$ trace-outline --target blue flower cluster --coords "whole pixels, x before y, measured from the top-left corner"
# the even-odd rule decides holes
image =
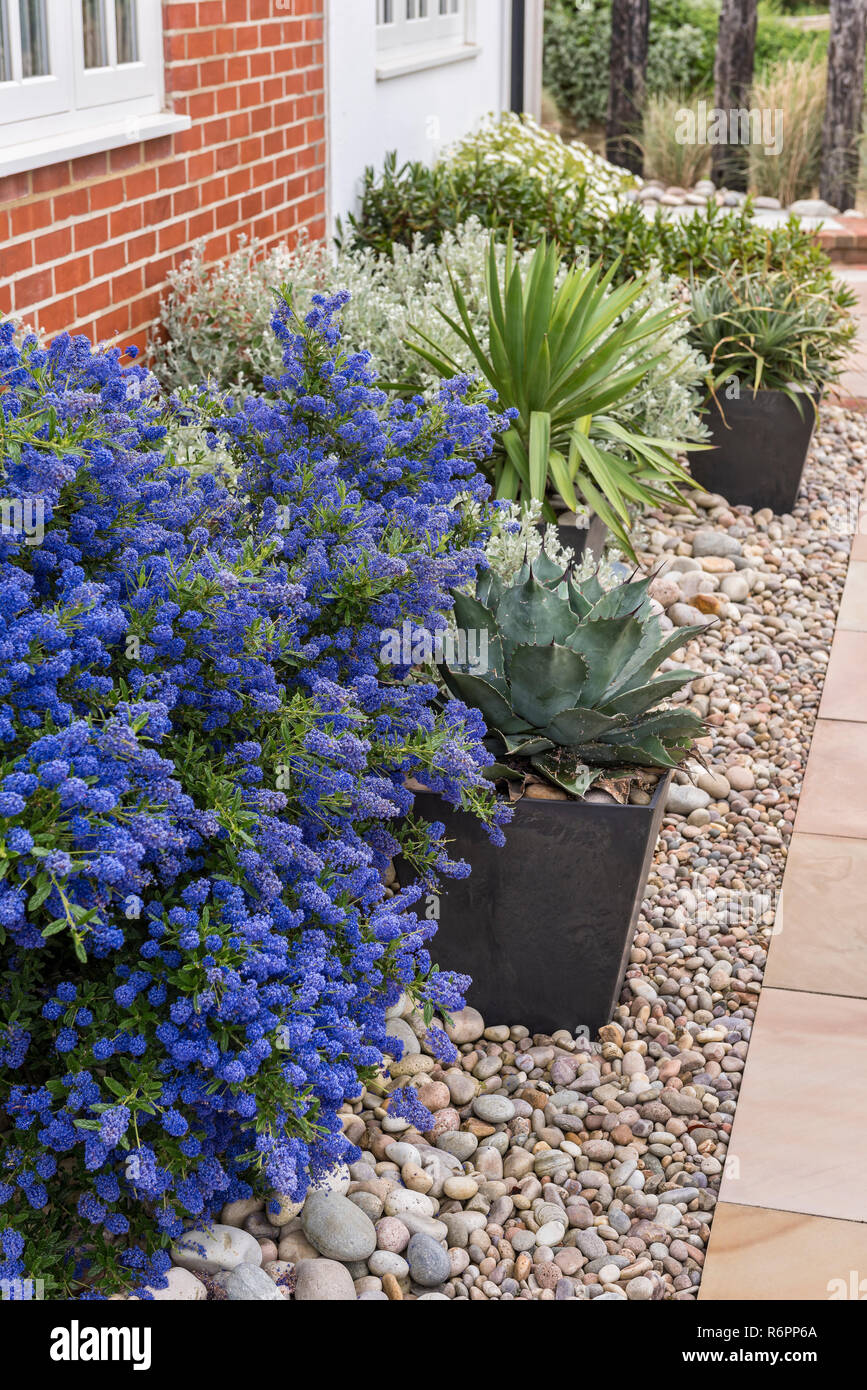
[[[427,1010],[460,1008],[463,980],[433,970],[426,943],[434,927],[413,914],[414,889],[386,896],[385,868],[400,849],[428,876],[466,871],[447,857],[441,827],[414,817],[407,779],[416,778],[482,817],[497,840],[504,814],[484,777],[483,727],[476,712],[442,700],[417,671],[383,665],[382,632],[408,620],[432,633],[446,625],[450,590],[472,580],[483,561],[478,524],[459,499],[487,497],[476,467],[503,423],[468,380],[447,383],[436,403],[388,402],[365,355],[346,354],[339,341],[340,298],[318,301],[304,325],[281,303],[273,317],[286,368],[257,398],[164,400],[144,367],[65,335],[46,349],[0,325],[0,440],[5,498],[0,546],[0,1061],[7,1141],[0,1160],[0,1278],[42,1277],[63,1296],[96,1297],[161,1279],[169,1239],[232,1199],[270,1190],[302,1197],[310,1180],[351,1154],[337,1111],[382,1064],[388,1008],[405,989]],[[233,462],[224,475],[177,466],[170,427],[193,415]],[[403,1092],[396,1102],[421,1121],[421,1107]]]

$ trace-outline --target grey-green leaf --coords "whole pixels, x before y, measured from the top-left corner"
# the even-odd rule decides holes
[[[567,647],[554,643],[548,646],[519,646],[508,663],[513,707],[515,714],[543,730],[557,714],[574,706],[575,692],[587,678],[588,668],[584,658]]]

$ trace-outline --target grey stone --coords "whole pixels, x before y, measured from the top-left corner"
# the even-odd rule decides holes
[[[481,1014],[474,1008],[468,1006],[451,1015],[451,1020],[446,1026],[446,1031],[451,1041],[457,1045],[476,1041],[482,1037],[485,1025]]]
[[[376,1231],[372,1221],[361,1209],[339,1193],[331,1192],[315,1192],[307,1199],[302,1214],[302,1224],[306,1237],[322,1255],[333,1260],[365,1260],[376,1247]]]
[[[402,1058],[420,1054],[421,1049],[419,1040],[403,1018],[394,1018],[387,1021],[387,1037],[398,1039],[403,1045]],[[395,1055],[391,1051],[388,1055]]]
[[[514,1103],[506,1097],[498,1094],[479,1095],[473,1102],[473,1109],[475,1114],[486,1123],[492,1124],[505,1123],[514,1117],[515,1113]]]
[[[262,1261],[261,1247],[254,1237],[240,1228],[216,1223],[209,1227],[199,1227],[188,1230],[173,1243],[170,1254],[173,1264],[186,1270],[211,1274],[234,1268],[242,1263],[261,1265]]]
[[[449,1131],[437,1137],[437,1147],[443,1151],[454,1156],[463,1163],[470,1159],[478,1147],[478,1138],[468,1131]]]
[[[592,1229],[577,1231],[575,1237],[575,1245],[588,1259],[600,1258],[608,1254],[607,1248],[600,1236]]]
[[[839,215],[839,209],[822,199],[803,199],[794,201],[788,208],[789,213],[799,216],[825,218]]]
[[[629,1281],[626,1286],[626,1298],[633,1301],[645,1301],[651,1299],[653,1295],[654,1287],[653,1282],[648,1278],[644,1276],[639,1276]]]
[[[411,1237],[406,1252],[411,1277],[414,1282],[428,1288],[438,1286],[446,1281],[450,1274],[450,1261],[447,1252],[434,1240],[429,1236],[419,1233]]]
[[[697,809],[707,807],[710,803],[712,798],[708,791],[688,783],[681,785],[673,782],[669,788],[666,799],[666,812],[687,816]]]
[[[693,552],[696,557],[703,557],[712,556],[726,558],[741,554],[742,548],[736,537],[731,536],[727,532],[707,529],[697,531],[693,538]]]
[[[355,1301],[356,1293],[350,1273],[342,1264],[330,1259],[302,1260],[296,1267],[295,1301]]]
[[[689,1116],[700,1113],[702,1107],[701,1102],[697,1096],[685,1093],[681,1091],[667,1088],[660,1093],[660,1102],[676,1115],[683,1116]]]
[[[668,610],[668,616],[675,627],[699,626],[706,625],[712,620],[710,616],[703,613],[692,605],[685,603],[675,603]]]
[[[228,1301],[284,1301],[282,1293],[275,1282],[261,1267],[243,1262],[234,1268],[216,1276],[216,1282],[226,1291]]]
[[[721,591],[733,602],[741,603],[746,600],[750,592],[750,584],[743,574],[729,574],[722,577],[720,584]]]

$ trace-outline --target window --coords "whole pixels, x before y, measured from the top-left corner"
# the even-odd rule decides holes
[[[479,50],[471,40],[474,0],[376,0],[378,66],[377,75],[382,78],[463,58],[474,57]]]
[[[108,148],[133,138],[144,139],[188,126],[189,119],[163,114],[161,0],[0,0],[0,173],[47,164],[76,153]]]

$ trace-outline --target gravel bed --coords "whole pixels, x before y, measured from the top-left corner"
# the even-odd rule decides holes
[[[307,1199],[304,1209],[285,1202],[279,1216],[266,1216],[260,1203],[233,1204],[202,1247],[179,1254],[170,1297],[274,1298],[320,1299],[691,1300],[696,1297],[721,1175],[738,1171],[729,1138],[802,779],[843,586],[867,451],[867,423],[861,415],[829,407],[814,438],[803,494],[793,518],[729,509],[721,499],[703,496],[698,514],[658,515],[646,521],[639,554],[670,624],[707,620],[709,627],[678,656],[704,674],[683,694],[709,725],[698,762],[672,786],[620,1004],[596,1037],[530,1036],[526,1028],[464,1009],[447,1029],[461,1051],[458,1065],[444,1067],[423,1049],[424,1020],[408,1005],[398,1006],[391,1026],[405,1053],[345,1114],[345,1132],[364,1150],[362,1158]],[[435,1115],[434,1130],[424,1135],[387,1115],[388,1090],[408,1083]]]

